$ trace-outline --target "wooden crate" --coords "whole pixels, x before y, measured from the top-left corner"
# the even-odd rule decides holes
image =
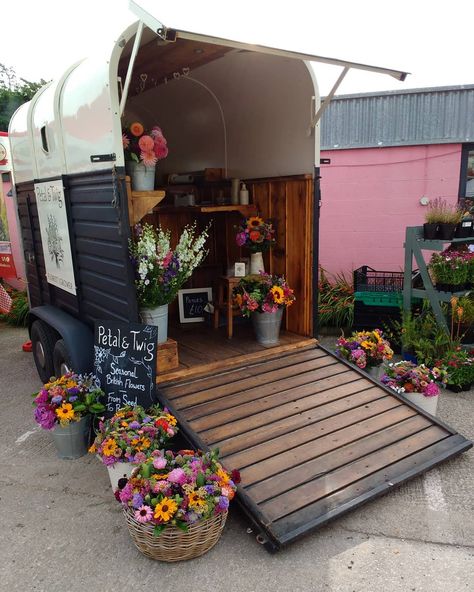
[[[163,373],[177,368],[179,364],[177,342],[174,340],[169,338],[166,342],[158,345],[157,368],[157,374]]]

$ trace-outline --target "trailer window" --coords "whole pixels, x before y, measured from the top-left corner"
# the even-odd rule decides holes
[[[41,135],[41,139],[42,145],[43,150],[47,153],[49,153],[49,149],[48,144],[46,132],[46,126],[43,126],[40,131]]]

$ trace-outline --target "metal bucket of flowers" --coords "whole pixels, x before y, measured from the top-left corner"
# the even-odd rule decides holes
[[[338,356],[354,364],[359,368],[365,371],[377,380],[380,378],[382,370],[382,364],[393,358],[393,351],[390,346],[390,342],[384,337],[383,332],[379,329],[375,329],[371,331],[364,331],[354,332],[351,336],[347,338],[343,336],[337,340],[335,351]]]
[[[133,407],[127,406],[120,409],[110,418],[100,421],[94,442],[89,449],[89,453],[96,454],[103,464],[107,467],[112,488],[116,489],[120,478],[129,477],[134,467],[145,461],[148,456],[155,450],[163,448],[171,438],[177,434],[178,430],[176,418],[158,405],[153,406],[149,411],[138,405]]]
[[[35,420],[43,429],[50,431],[59,457],[63,459],[76,459],[86,454],[89,442],[91,416],[105,412],[105,407],[98,401],[103,394],[94,375],[90,374],[80,375],[70,372],[58,378],[52,378],[50,382],[44,385],[40,391],[34,395],[35,410],[34,414]]]
[[[134,470],[129,480],[120,484],[115,494],[117,500],[121,502],[131,538],[138,549],[149,558],[166,562],[174,562],[191,559],[203,555],[213,547],[219,539],[227,519],[229,503],[235,495],[236,485],[240,480],[238,472],[228,473],[217,460],[218,455],[217,451],[205,453],[188,450],[183,450],[176,453],[156,450],[147,460]]]

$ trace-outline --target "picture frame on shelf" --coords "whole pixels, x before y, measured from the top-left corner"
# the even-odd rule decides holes
[[[180,323],[186,323],[201,322],[205,321],[205,308],[208,303],[212,301],[212,287],[205,287],[203,288],[197,288],[183,289],[178,291],[178,299],[179,317]]]

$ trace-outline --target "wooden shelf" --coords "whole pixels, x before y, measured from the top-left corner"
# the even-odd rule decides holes
[[[249,216],[257,212],[257,208],[254,204],[244,205],[232,205],[214,205],[180,206],[177,207],[169,205],[165,205],[155,208],[155,212],[168,212],[170,213],[175,212],[190,211],[200,213],[238,212],[245,216]]]
[[[128,201],[129,217],[130,226],[133,226],[139,222],[146,214],[154,209],[166,196],[166,192],[162,190],[146,191],[131,191],[130,177],[126,177]]]

